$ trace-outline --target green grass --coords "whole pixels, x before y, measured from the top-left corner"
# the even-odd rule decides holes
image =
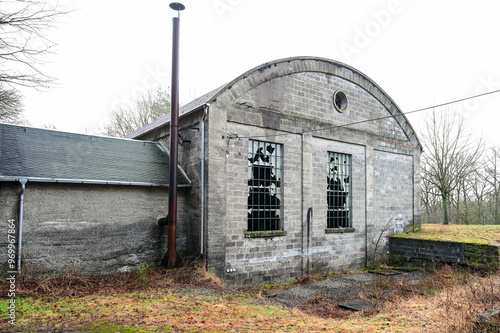
[[[414,238],[417,239],[436,240],[459,242],[475,244],[500,244],[500,225],[453,225],[431,224],[423,224],[420,230],[415,232],[403,233],[392,237]]]

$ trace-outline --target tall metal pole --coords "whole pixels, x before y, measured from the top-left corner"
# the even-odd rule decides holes
[[[171,109],[170,132],[170,164],[169,187],[169,203],[168,226],[168,249],[162,261],[162,265],[168,268],[173,268],[178,265],[179,259],[177,255],[176,244],[177,214],[177,175],[178,153],[178,136],[179,98],[179,17],[173,17],[172,61],[171,92]],[[170,8],[177,11],[179,16],[181,10],[185,9],[185,6],[180,3],[170,3]]]

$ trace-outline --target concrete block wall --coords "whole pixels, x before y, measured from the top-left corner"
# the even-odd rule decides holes
[[[475,267],[492,269],[496,269],[500,268],[500,244],[491,245],[471,244],[466,243],[464,246],[464,255],[465,261],[467,265]]]
[[[377,255],[379,261],[387,257],[387,236],[395,233],[396,223],[401,223],[408,229],[413,223],[414,202],[413,191],[414,193],[413,176],[413,156],[398,154],[378,150],[374,150],[373,155],[373,214],[372,223],[367,236],[370,256],[369,264],[373,262],[373,252],[378,241]]]
[[[288,280],[304,274],[364,267],[373,254],[375,240],[390,217],[412,221],[416,212],[413,181],[418,168],[414,166],[414,156],[419,154],[412,140],[406,136],[395,117],[387,117],[389,113],[374,95],[353,82],[331,74],[306,71],[308,67],[316,66],[314,61],[308,64],[283,63],[267,67],[243,78],[218,97],[210,110],[219,117],[211,125],[214,134],[209,142],[213,156],[217,158],[218,168],[215,174],[209,173],[209,177],[216,175],[217,185],[222,178],[226,185],[214,188],[215,202],[220,210],[215,217],[225,221],[223,228],[217,227],[226,237],[218,237],[219,250],[225,253],[219,257],[219,272],[232,285],[253,285],[280,280]],[[253,137],[258,140],[284,144],[284,235],[266,238],[246,239],[244,233],[247,226],[247,154],[248,140]],[[328,151],[353,155],[353,232],[326,233],[326,180]],[[345,92],[349,101],[348,109],[343,114],[335,110],[332,99],[333,93],[338,90]],[[388,118],[345,127],[336,126],[382,117]],[[302,66],[303,72],[297,72],[296,66]],[[211,225],[218,223],[209,217]]]
[[[226,156],[226,183],[225,190],[228,201],[226,205],[225,236],[226,259],[225,266],[226,270],[224,275],[227,282],[233,286],[244,285],[256,285],[266,283],[293,279],[302,275],[302,243],[301,175],[302,171],[300,154],[301,148],[301,141],[300,136],[293,135],[273,138],[263,138],[259,140],[283,144],[283,173],[282,186],[284,193],[284,205],[283,228],[286,234],[272,237],[260,238],[245,237],[248,215],[248,136],[265,136],[266,130],[230,123],[227,126],[228,131],[245,137],[245,139],[232,139],[228,141],[229,150]]]
[[[463,243],[438,241],[433,241],[418,239],[414,239],[398,237],[389,237],[389,248],[391,256],[401,256],[408,257],[453,263],[464,263],[464,248]]]
[[[134,269],[142,262],[149,264],[158,264],[166,252],[166,243],[156,225],[156,217],[164,212],[168,204],[168,188],[152,187],[118,186],[27,182],[25,191],[22,252],[23,270],[30,272],[52,272],[56,273],[75,272],[87,274],[99,274]],[[2,183],[0,215],[4,219],[15,219],[18,223],[18,183]],[[179,225],[178,234],[178,249],[180,253],[185,254],[189,246],[189,229]],[[5,229],[1,229],[0,248],[7,249]],[[180,189],[180,206],[185,205],[186,192]],[[6,261],[2,254],[0,260],[5,270]],[[185,218],[181,210],[180,219]]]
[[[396,260],[400,257],[424,259],[428,260],[468,265],[474,267],[492,269],[496,269],[500,267],[500,244],[493,245],[465,243],[433,240],[417,239],[398,237],[391,237],[389,240],[389,248],[392,259]]]
[[[313,160],[311,173],[313,178],[312,193],[312,206],[314,213],[312,232],[312,243],[310,248],[308,273],[316,273],[346,270],[359,268],[364,266],[365,262],[366,192],[366,158],[364,146],[320,138],[313,138]],[[339,233],[329,233],[327,229],[327,185],[326,180],[328,156],[328,152],[333,152],[351,155],[352,160],[351,171],[351,192],[352,204],[351,211],[353,232]]]

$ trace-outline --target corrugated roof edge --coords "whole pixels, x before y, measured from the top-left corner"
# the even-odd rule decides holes
[[[75,179],[44,178],[34,177],[18,177],[0,176],[0,182],[16,182],[23,178],[28,180],[30,182],[56,183],[86,184],[107,185],[119,185],[134,186],[157,187],[167,187],[170,185],[168,184],[142,183],[138,182],[129,182],[115,181],[97,180]],[[191,183],[184,185],[178,185],[178,187],[192,187]]]

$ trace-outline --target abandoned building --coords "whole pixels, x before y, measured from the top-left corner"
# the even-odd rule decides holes
[[[296,57],[269,62],[250,70],[227,84],[181,107],[179,134],[179,164],[186,172],[193,186],[188,203],[193,214],[188,223],[198,225],[192,231],[195,248],[206,255],[208,268],[224,278],[231,285],[254,285],[268,282],[289,280],[308,273],[357,269],[371,263],[377,239],[395,230],[420,224],[420,163],[421,145],[409,122],[395,103],[379,86],[364,74],[342,63],[322,58]],[[169,142],[169,116],[169,114],[128,136],[133,139]]]
[[[358,269],[371,263],[377,241],[395,230],[420,224],[420,143],[408,120],[395,103],[377,84],[358,70],[333,60],[309,57],[297,57],[273,61],[254,68],[219,88],[181,107],[179,123],[179,169],[182,175],[178,211],[178,250],[181,255],[201,253],[207,258],[207,268],[219,275],[231,286],[246,286],[292,279],[310,273]],[[167,214],[168,151],[170,115],[166,115],[123,139],[93,137],[19,127],[2,126],[0,149],[2,163],[10,155],[5,149],[23,149],[22,145],[36,142],[39,147],[42,135],[50,136],[44,154],[31,147],[20,160],[14,174],[5,174],[6,167],[0,167],[1,205],[0,217],[4,220],[18,218],[20,188],[25,186],[23,234],[23,259],[26,266],[59,269],[94,267],[93,271],[126,270],[141,262],[158,263],[166,248],[166,238],[155,224],[157,215]],[[71,160],[76,153],[78,163],[97,163],[91,169],[100,174],[87,174],[81,169],[68,170],[54,161],[60,158]],[[36,169],[31,169],[34,158],[46,158]],[[138,175],[141,168],[149,168],[149,173]],[[94,179],[100,182],[85,183],[80,179]],[[4,140],[14,135],[19,142]],[[58,169],[43,164],[54,162]],[[28,178],[26,185],[19,183],[22,178]],[[53,169],[54,175],[41,172]]]

